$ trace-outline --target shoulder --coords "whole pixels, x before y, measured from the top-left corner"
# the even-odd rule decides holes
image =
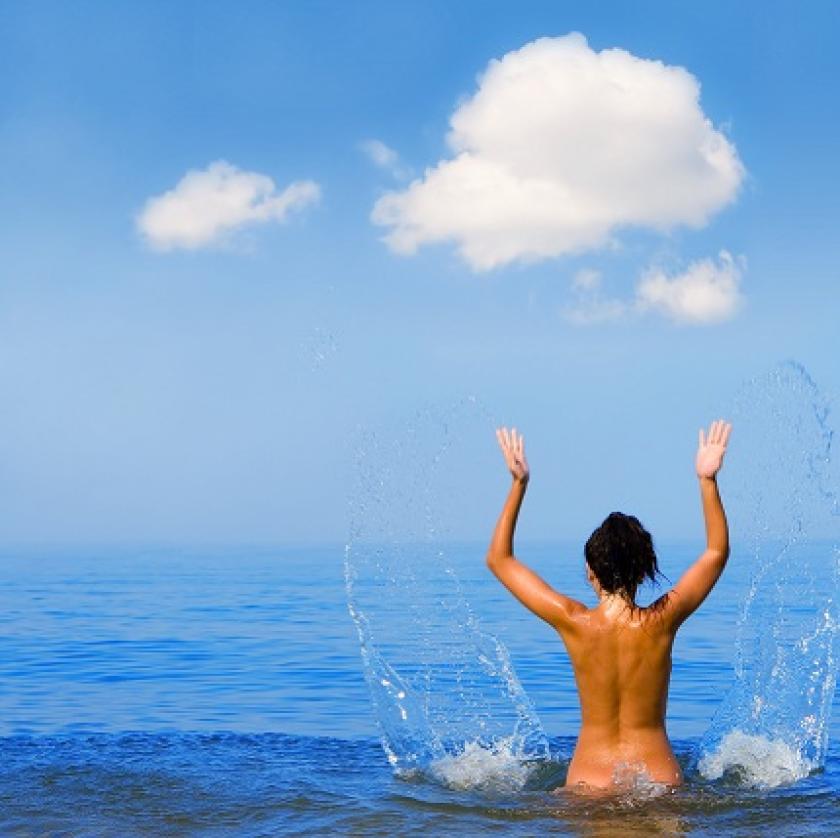
[[[565,595],[558,595],[562,602],[551,622],[555,629],[562,634],[567,631],[573,633],[585,630],[591,626],[592,610],[583,603]]]
[[[652,603],[641,610],[643,621],[647,627],[659,629],[673,635],[680,624],[675,607],[677,598],[673,588],[662,595]]]

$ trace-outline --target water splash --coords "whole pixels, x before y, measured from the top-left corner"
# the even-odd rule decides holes
[[[321,371],[337,353],[339,348],[337,338],[333,332],[319,326],[315,326],[305,340],[300,344],[300,353],[303,364],[311,372]]]
[[[740,476],[741,484],[732,496],[733,561],[752,561],[752,580],[737,627],[735,681],[701,743],[698,768],[706,778],[715,779],[731,770],[746,785],[775,786],[800,779],[823,765],[827,748],[828,726],[838,669],[837,644],[840,597],[840,546],[836,540],[837,510],[837,463],[833,455],[828,405],[802,365],[787,362],[771,373],[748,382],[741,393],[735,417],[736,438],[727,472]]]
[[[329,284],[316,289],[312,298],[318,322],[312,325],[302,337],[298,347],[301,372],[311,378],[311,374],[322,373],[334,366],[342,343],[341,336],[343,319],[340,314],[336,285]]]
[[[533,763],[523,759],[519,742],[512,736],[497,741],[492,746],[486,746],[474,741],[467,742],[462,750],[453,755],[448,753],[434,761],[430,766],[430,774],[446,787],[456,790],[477,790],[493,792],[506,792],[517,791],[523,788],[533,773]]]
[[[387,758],[397,773],[405,775],[419,770],[440,781],[460,787],[486,788],[504,782],[522,787],[530,771],[529,760],[548,759],[548,739],[516,675],[507,651],[497,638],[483,630],[469,604],[443,545],[449,522],[464,508],[465,488],[457,485],[462,476],[475,471],[468,464],[476,454],[468,448],[476,440],[492,440],[485,412],[474,399],[467,399],[448,411],[424,410],[395,435],[366,434],[357,451],[357,486],[353,495],[351,540],[345,555],[345,576],[349,609],[358,631],[364,669]],[[483,565],[483,555],[478,554],[475,563]]]
[[[746,734],[739,730],[732,730],[725,735],[716,748],[703,756],[698,767],[705,778],[718,780],[729,771],[744,785],[762,788],[769,788],[794,782],[807,776],[814,768],[813,763],[802,755],[801,751],[780,739],[769,739],[763,736]]]

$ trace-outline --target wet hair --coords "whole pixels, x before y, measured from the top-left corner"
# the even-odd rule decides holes
[[[592,534],[586,543],[584,551],[586,562],[604,592],[624,594],[635,602],[636,589],[646,580],[656,581],[660,573],[651,535],[636,517],[613,511]]]

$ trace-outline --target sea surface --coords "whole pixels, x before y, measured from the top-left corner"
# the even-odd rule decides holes
[[[519,606],[483,567],[484,545],[449,544],[437,551],[471,616],[470,630],[459,639],[457,623],[442,623],[441,649],[467,654],[476,631],[499,640],[547,742],[547,753],[531,762],[479,748],[468,749],[445,770],[395,771],[381,745],[384,706],[372,704],[356,625],[348,612],[344,545],[294,549],[23,551],[0,555],[0,833],[4,835],[652,835],[840,835],[840,717],[836,695],[823,722],[829,745],[821,767],[786,777],[777,753],[750,753],[754,771],[700,771],[701,744],[735,679],[736,640],[757,562],[755,548],[736,548],[719,586],[677,636],[667,725],[688,782],[673,794],[642,789],[604,799],[579,798],[555,791],[562,785],[580,717],[569,661],[556,634]],[[587,597],[580,544],[521,544],[520,556],[572,596]],[[660,564],[672,581],[696,555],[697,544],[659,544]],[[819,689],[835,663],[816,660],[807,641],[799,677],[804,691],[812,669]],[[418,639],[397,623],[398,632],[379,643],[394,664]],[[435,625],[435,605],[448,609],[452,591],[423,589],[424,626]],[[831,544],[799,545],[816,567],[837,562]],[[775,632],[774,614],[755,613],[749,618]],[[808,619],[815,603],[799,602],[799,615]],[[399,613],[418,601],[389,603]],[[786,696],[765,695],[762,701],[782,703]],[[764,776],[757,768],[781,764]],[[830,580],[814,591],[818,600]]]

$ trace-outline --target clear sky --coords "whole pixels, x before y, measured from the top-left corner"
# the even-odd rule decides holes
[[[344,541],[358,437],[368,428],[392,435],[421,408],[441,410],[470,395],[526,434],[534,478],[523,526],[531,538],[579,538],[614,507],[636,512],[661,537],[688,538],[700,531],[691,464],[698,425],[729,411],[741,383],[789,357],[801,361],[827,393],[840,391],[838,340],[840,223],[840,6],[835,3],[517,2],[0,2],[0,243],[0,511],[0,535],[6,543],[270,543]],[[456,536],[485,538],[506,484],[488,421],[475,456],[452,452],[464,511]]]

